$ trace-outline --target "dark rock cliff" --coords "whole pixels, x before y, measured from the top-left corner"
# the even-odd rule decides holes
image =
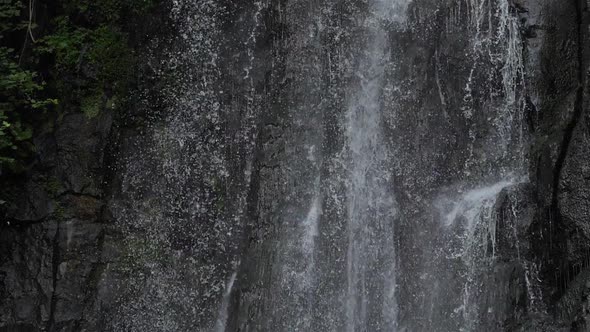
[[[573,1],[566,3],[548,3],[544,9],[552,13],[548,23],[538,24],[544,46],[538,54],[540,65],[538,87],[540,102],[535,105],[537,113],[532,125],[535,131],[534,153],[531,162],[536,186],[535,197],[538,207],[530,240],[537,259],[543,267],[543,278],[548,286],[545,290],[551,305],[551,311],[575,331],[584,331],[590,328],[587,309],[588,279],[586,273],[588,265],[588,238],[589,202],[588,151],[589,88],[588,84],[590,52],[589,43],[589,11],[587,1]]]
[[[342,110],[348,91],[360,79],[351,73],[365,38],[362,29],[347,29],[364,9],[361,1],[328,1],[314,3],[285,0],[272,2],[230,1],[181,2],[161,8],[158,15],[136,25],[132,47],[143,56],[134,93],[134,107],[114,113],[106,108],[92,119],[75,108],[54,121],[55,130],[35,138],[37,158],[29,171],[19,176],[1,175],[0,211],[0,331],[206,331],[219,326],[220,307],[227,306],[226,331],[287,331],[295,325],[293,315],[310,315],[309,326],[318,331],[340,330],[333,307],[341,295],[332,285],[346,282],[342,266],[343,225],[336,227],[344,213],[338,202],[346,184],[332,180],[342,173],[337,157],[345,141]],[[524,101],[521,121],[527,140],[512,139],[505,155],[492,155],[487,147],[496,143],[494,133],[487,133],[486,113],[465,117],[465,110],[500,108],[500,87],[487,83],[490,76],[497,83],[501,68],[486,62],[469,46],[468,1],[413,0],[407,9],[407,28],[388,27],[389,52],[400,64],[386,73],[386,136],[394,157],[390,166],[400,212],[396,218],[399,277],[400,316],[409,331],[456,331],[455,321],[432,327],[436,315],[450,316],[453,312],[427,313],[423,301],[434,293],[445,301],[445,291],[421,284],[421,272],[437,264],[428,250],[445,241],[424,203],[461,180],[495,175],[521,162],[528,171],[528,181],[504,189],[493,206],[499,221],[494,241],[498,258],[481,280],[489,290],[481,295],[496,311],[479,319],[488,331],[590,331],[590,12],[586,0],[509,0],[511,14],[518,18],[519,49],[524,59],[515,94]],[[299,293],[284,275],[304,270],[294,258],[306,255],[281,245],[300,235],[293,223],[307,214],[318,189],[321,194],[321,254],[316,260],[335,263],[322,266],[321,301],[314,303],[317,314],[301,311],[309,300],[298,297],[298,303],[283,301]],[[474,67],[472,99],[465,101],[465,81]],[[238,271],[232,294],[224,293],[234,270]],[[539,279],[539,294],[530,288],[530,278]]]
[[[34,140],[37,154],[26,172],[16,175],[7,172],[1,173],[0,226],[0,331],[99,331],[104,315],[93,308],[102,296],[97,293],[97,286],[106,262],[105,238],[110,219],[106,206],[111,192],[120,135],[140,110],[138,106],[131,110],[118,110],[116,114],[111,107],[102,106],[97,116],[87,116],[78,105],[69,105],[64,113],[49,118]],[[171,30],[166,6],[161,6],[160,15],[155,14],[142,22],[134,18],[129,20],[131,46],[146,59],[148,46],[158,41],[154,36],[165,37]],[[134,82],[138,90],[151,84],[152,75],[147,65],[140,66],[142,73]],[[50,13],[42,2],[35,13],[44,21]],[[132,98],[137,98],[138,91],[131,91]],[[137,123],[132,123],[133,128],[139,128]]]

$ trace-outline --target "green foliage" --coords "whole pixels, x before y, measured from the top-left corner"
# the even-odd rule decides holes
[[[0,31],[3,33],[7,31],[12,31],[19,28],[20,23],[18,19],[20,15],[23,5],[21,2],[10,0],[0,0]]]
[[[89,119],[95,118],[99,113],[103,103],[103,94],[97,94],[95,95],[91,95],[82,99],[81,106],[82,111],[87,117]]]
[[[104,25],[91,29],[80,27],[76,27],[65,17],[59,17],[54,21],[57,28],[56,32],[41,39],[37,51],[41,53],[52,54],[55,58],[56,70],[72,74],[80,74],[81,66],[91,66],[97,74],[93,77],[84,77],[102,84],[122,81],[128,78],[128,73],[133,64],[133,59],[127,43],[127,36],[114,28]]]
[[[24,114],[43,111],[51,105],[56,105],[58,100],[43,97],[44,84],[38,77],[36,72],[24,69],[20,66],[14,49],[1,45],[0,50],[0,165],[7,165],[16,168],[17,160],[25,158],[33,148],[31,141],[33,134],[33,127],[24,120]],[[24,26],[28,26],[18,20],[22,6],[19,2],[8,0],[0,0],[0,17],[3,21],[0,25],[0,37],[5,38],[7,34],[20,30]]]
[[[120,25],[119,21],[131,15],[137,16],[145,14],[155,6],[158,0],[93,0],[70,0],[63,2],[64,12],[67,15],[82,15],[96,22],[108,22]]]
[[[32,142],[36,122],[42,122],[47,111],[70,111],[77,108],[90,119],[96,117],[101,110],[124,104],[135,61],[125,29],[130,17],[140,17],[153,8],[158,0],[67,0],[52,4],[49,24],[45,24],[42,30],[37,28],[34,22],[29,22],[29,2],[22,0],[0,0],[0,167],[23,161],[34,149]],[[33,33],[29,28],[34,29],[35,43],[30,37]]]
[[[53,198],[57,197],[58,193],[61,188],[61,182],[55,177],[50,177],[45,181],[44,186],[45,191]]]
[[[130,74],[130,70],[133,66],[134,60],[131,49],[127,46],[127,37],[120,32],[115,30],[112,27],[102,26],[93,31],[92,42],[93,46],[90,50],[89,55],[89,59],[91,63],[101,69],[98,73],[97,78],[103,86],[111,83],[125,85],[129,79]]]
[[[84,28],[75,28],[71,26],[67,17],[62,16],[54,20],[55,32],[40,39],[39,44],[36,48],[36,52],[51,54],[55,57],[55,69],[59,71],[65,70],[68,71],[74,71],[81,62],[81,53],[88,37],[89,32]]]
[[[53,201],[54,206],[53,215],[54,218],[59,221],[63,221],[65,218],[66,210],[61,203],[57,201]]]

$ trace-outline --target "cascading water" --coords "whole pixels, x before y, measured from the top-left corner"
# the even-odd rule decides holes
[[[385,66],[390,62],[387,35],[383,28],[389,23],[400,19],[404,11],[403,4],[398,1],[377,0],[371,4],[370,13],[363,24],[363,28],[367,30],[367,42],[360,54],[359,64],[355,73],[359,82],[357,90],[351,93],[347,115],[346,126],[348,165],[347,201],[348,233],[346,310],[346,330],[350,332],[363,330],[369,327],[376,330],[394,331],[397,313],[397,304],[395,298],[395,247],[393,222],[395,215],[395,203],[393,194],[388,186],[391,175],[385,166],[390,158],[382,131],[382,101],[381,96],[384,80]],[[374,307],[380,308],[380,312],[374,313]]]
[[[40,117],[29,116],[36,103],[22,91],[9,91],[8,113],[1,108],[0,152],[20,159],[0,158],[0,331],[315,332],[586,331],[590,325],[588,226],[590,172],[588,131],[589,1],[575,0],[135,0],[123,5],[117,0],[74,7],[29,1],[29,35],[46,35],[35,43],[25,42],[18,65],[12,67],[11,50],[23,31],[2,31],[2,68],[38,83],[47,79],[46,97],[62,97],[63,103]],[[19,0],[3,0],[0,11],[15,24],[21,19]],[[114,69],[128,65],[122,78],[107,83]],[[119,49],[133,50],[124,56],[104,57]],[[72,67],[71,51],[80,57]]]
[[[275,253],[268,258],[271,269],[254,268],[276,296],[247,303],[265,313],[249,324],[257,329],[298,330],[394,331],[405,328],[410,330],[455,328],[465,331],[475,330],[482,311],[476,298],[482,294],[481,284],[482,272],[493,260],[496,248],[495,208],[500,193],[519,184],[524,174],[522,154],[522,120],[523,63],[518,22],[508,1],[457,1],[452,6],[451,15],[468,15],[472,37],[468,48],[474,58],[464,86],[461,111],[445,110],[447,121],[453,112],[460,115],[467,131],[465,148],[467,152],[461,171],[462,179],[450,187],[477,188],[462,194],[437,195],[436,214],[444,219],[442,233],[450,245],[437,241],[433,248],[438,254],[427,259],[411,293],[424,292],[423,298],[410,294],[420,311],[428,307],[419,324],[400,318],[399,273],[411,273],[398,270],[397,240],[409,234],[396,234],[394,224],[401,213],[407,215],[409,211],[398,211],[393,169],[401,143],[389,139],[392,133],[407,130],[397,125],[409,111],[400,108],[412,95],[403,81],[396,82],[396,75],[404,68],[392,54],[399,54],[390,34],[404,35],[404,23],[409,1],[374,0],[361,4],[304,6],[297,1],[287,4],[284,21],[303,27],[291,36],[292,43],[275,44],[287,50],[287,73],[297,81],[297,87],[285,93],[295,100],[289,107],[291,126],[307,130],[310,136],[303,139],[304,154],[291,149],[287,156],[290,172],[281,175],[286,184],[297,171],[297,155],[303,157],[311,174],[300,180],[298,189],[281,189],[287,197],[303,195],[301,200],[287,199],[276,211],[276,218],[282,221],[276,231],[278,240],[270,245]],[[316,120],[318,111],[336,114],[325,118],[340,121],[332,125],[342,127],[342,144],[334,156],[324,153],[333,142],[322,141],[330,127],[305,122],[306,113]],[[344,91],[344,103],[338,103],[338,93],[318,93],[317,86],[299,72],[308,73],[314,67],[316,78],[327,79],[328,91]],[[453,101],[446,97],[444,79],[437,70],[434,76],[441,107],[449,107]],[[327,77],[318,75],[316,62],[322,51],[327,52]],[[342,11],[352,19],[331,21],[334,11]],[[411,9],[414,21],[423,24],[426,20],[415,7]],[[462,21],[452,16],[446,26],[450,30]],[[414,210],[427,209],[424,201],[416,200]],[[436,66],[440,67],[445,59],[435,50]],[[410,248],[401,248],[407,251],[405,259],[417,260]],[[350,50],[344,45],[351,42],[361,45],[360,49]],[[455,305],[447,317],[442,308]],[[297,99],[301,92],[309,95],[304,101]],[[326,39],[336,42],[325,49]],[[475,90],[483,86],[487,96]],[[240,292],[237,297],[252,296]],[[344,106],[335,110],[331,105]]]
[[[473,331],[478,329],[479,316],[480,312],[479,304],[481,297],[485,295],[485,289],[482,289],[481,280],[482,269],[487,273],[485,269],[495,259],[496,243],[496,201],[501,191],[515,184],[516,180],[500,181],[490,186],[469,191],[452,204],[451,210],[444,217],[447,228],[457,222],[462,223],[458,228],[462,230],[457,234],[459,245],[451,249],[447,258],[461,260],[463,267],[463,271],[459,273],[463,287],[461,294],[460,306],[453,311],[462,317],[461,331]]]
[[[228,310],[231,292],[237,276],[237,272],[234,272],[231,276],[226,285],[226,288],[222,300],[215,327],[215,332],[224,332],[226,329],[228,314]]]
[[[183,57],[186,67],[196,63],[204,75],[186,73],[183,89],[173,95],[175,110],[163,137],[180,145],[169,153],[189,152],[183,165],[162,161],[178,184],[192,184],[186,176],[191,174],[211,190],[202,193],[203,199],[188,200],[201,214],[184,216],[185,222],[211,213],[217,218],[213,240],[223,255],[210,254],[192,267],[203,276],[197,289],[208,296],[207,313],[216,312],[217,316],[208,319],[202,311],[196,324],[214,331],[474,331],[491,326],[478,322],[495,313],[487,285],[500,248],[497,210],[507,200],[502,195],[526,182],[523,120],[524,66],[518,20],[508,0],[450,0],[446,19],[442,13],[443,3],[434,1],[387,0],[306,2],[308,1],[254,1],[252,7],[234,5],[230,9],[210,1],[197,6],[179,1],[174,8],[201,9],[201,13],[185,18],[183,39],[192,53]],[[444,43],[436,44],[429,54],[430,37],[416,35],[431,19],[444,21],[440,26],[451,36],[457,29],[469,36],[462,49],[471,59],[459,67],[458,84],[450,85],[441,68],[452,68]],[[541,295],[535,288],[535,267],[522,260],[530,302]],[[210,143],[195,144],[196,130],[212,131]],[[209,15],[208,28],[192,30],[191,25],[198,16]],[[242,59],[234,68],[224,70],[218,63],[232,63],[232,59]],[[217,24],[226,16],[234,18],[233,26]],[[518,219],[519,207],[512,202],[513,219]],[[229,46],[240,39],[243,52]],[[201,91],[193,92],[190,82],[196,80]],[[423,111],[420,103],[439,106]],[[173,13],[178,20],[184,17],[180,9]],[[421,80],[429,82],[416,88],[412,85]],[[513,221],[514,240],[520,236]],[[238,31],[225,36],[220,29]],[[225,197],[232,185],[239,189]],[[210,245],[200,238],[199,248]],[[186,212],[186,206],[173,211]]]
[[[462,185],[490,182],[490,176],[495,183],[467,191],[454,197],[448,194],[438,198],[434,205],[442,222],[448,243],[442,243],[443,254],[435,259],[449,262],[456,294],[461,294],[459,301],[451,301],[455,306],[448,318],[461,331],[473,331],[498,328],[494,320],[502,308],[495,308],[493,287],[486,280],[493,278],[497,251],[503,250],[498,242],[499,212],[498,200],[502,192],[513,190],[526,180],[523,122],[524,61],[518,19],[515,14],[515,9],[505,0],[494,2],[476,0],[467,2],[471,25],[474,32],[473,45],[474,62],[466,84],[463,111],[467,120],[477,116],[476,112],[488,112],[484,116],[490,130],[487,139],[496,143],[481,146],[473,133],[482,129],[470,128],[470,158],[466,161],[464,171],[467,176]],[[485,64],[492,64],[487,86],[496,84],[493,80],[496,71],[501,78],[501,88],[497,91],[492,87],[488,102],[483,103],[484,109],[474,109],[474,96],[472,86],[478,71],[485,71]],[[530,282],[528,264],[518,256],[517,261],[524,268],[529,301],[534,302],[539,293]],[[474,159],[476,147],[489,155],[485,160],[479,155]],[[517,226],[512,224],[512,240],[518,242]],[[513,215],[508,217],[518,223],[517,207],[512,206]],[[451,283],[451,280],[438,280],[434,283]],[[436,320],[431,327],[435,329]]]

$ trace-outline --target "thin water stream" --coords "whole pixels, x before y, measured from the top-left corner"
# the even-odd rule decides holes
[[[393,189],[388,186],[389,182],[386,164],[390,157],[382,130],[383,121],[382,92],[384,81],[385,68],[392,60],[389,56],[389,44],[384,26],[389,22],[400,20],[403,14],[402,3],[395,1],[378,0],[370,3],[371,8],[362,25],[366,33],[366,44],[361,52],[358,67],[355,72],[358,83],[348,102],[348,110],[346,116],[346,135],[348,139],[347,152],[349,157],[348,166],[347,201],[348,233],[346,311],[346,329],[350,332],[362,330],[370,326],[375,329],[394,330],[396,325],[397,307],[395,296],[395,255],[393,218],[395,214],[395,201]]]

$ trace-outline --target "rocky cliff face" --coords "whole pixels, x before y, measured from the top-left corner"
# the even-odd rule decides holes
[[[135,109],[117,113],[104,105],[96,116],[88,116],[76,105],[67,105],[65,112],[48,119],[34,139],[36,150],[35,159],[25,173],[17,175],[1,173],[0,206],[1,216],[0,239],[0,331],[100,331],[104,313],[95,310],[96,302],[105,295],[98,295],[97,286],[108,259],[105,239],[111,215],[107,207],[115,173],[119,135],[140,110],[139,104]],[[131,40],[138,52],[145,52],[146,58],[155,54],[147,55],[147,46],[157,42],[153,35],[165,36],[171,27],[167,22],[168,9],[162,9],[161,16],[139,24],[134,18],[128,21],[133,30]],[[139,86],[149,85],[152,76],[147,65],[142,66],[143,75],[136,80]],[[50,14],[42,2],[37,8],[39,20],[47,20]],[[138,98],[138,92],[133,92],[132,98]],[[131,126],[139,128],[138,122]]]
[[[161,10],[159,20],[140,26],[135,48],[145,59],[137,88],[135,108],[115,114],[106,109],[93,119],[74,109],[55,121],[55,131],[35,138],[38,154],[34,167],[23,176],[2,176],[0,240],[0,331],[306,331],[345,330],[349,292],[341,286],[350,283],[347,246],[353,243],[367,256],[396,267],[393,273],[378,264],[366,264],[368,291],[371,295],[365,318],[368,330],[451,331],[462,329],[500,331],[585,331],[589,329],[590,169],[589,8],[584,0],[443,1],[413,0],[396,9],[400,16],[372,21],[372,5],[358,1],[325,1],[316,3],[286,0],[278,1],[177,1]],[[387,212],[389,222],[373,224],[359,236],[381,232],[395,233],[392,242],[366,243],[349,237],[347,198],[351,193],[348,171],[356,152],[349,147],[351,116],[360,109],[373,78],[379,76],[378,108],[381,112],[376,145],[368,138],[359,145],[384,157],[371,170],[372,185],[389,188],[379,193],[396,201],[364,208],[382,216]],[[454,257],[464,244],[456,234],[471,234],[477,255]],[[388,303],[377,274],[394,280],[395,303]],[[371,41],[380,38],[379,61],[369,67],[365,61]],[[474,222],[487,228],[468,233],[464,222],[474,210],[487,213]],[[460,278],[478,281],[467,296],[458,296],[469,283]],[[395,324],[382,312],[384,307],[397,309]],[[463,300],[476,310],[459,309]],[[359,131],[369,125],[356,122]]]
[[[539,52],[539,60],[543,79],[538,82],[538,89],[541,102],[537,105],[538,117],[532,122],[536,131],[534,147],[535,151],[532,167],[535,167],[536,197],[538,208],[535,218],[535,227],[530,240],[535,249],[536,259],[543,263],[543,276],[547,283],[546,294],[557,317],[572,325],[572,330],[583,331],[589,328],[587,320],[587,277],[585,273],[588,265],[587,242],[588,198],[587,194],[588,180],[587,152],[588,140],[588,62],[589,57],[588,34],[588,4],[580,0],[565,6],[558,4],[548,4],[547,8],[555,13],[550,21],[554,22],[555,28],[542,34],[545,46]],[[560,24],[567,19],[571,24]],[[570,72],[572,77],[566,79]]]

